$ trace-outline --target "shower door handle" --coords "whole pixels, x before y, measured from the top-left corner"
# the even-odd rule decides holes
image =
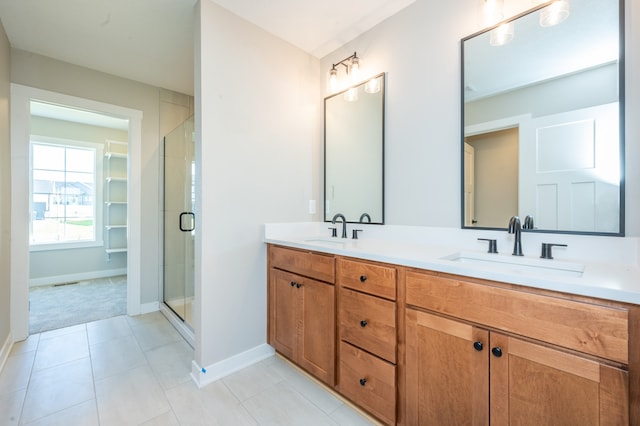
[[[195,228],[195,214],[192,212],[181,212],[179,218],[179,229],[184,232],[190,232],[194,230]],[[187,226],[184,226],[186,221]]]

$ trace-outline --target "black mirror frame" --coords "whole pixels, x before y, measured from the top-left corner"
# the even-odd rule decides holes
[[[625,237],[625,231],[625,74],[625,0],[618,0],[619,49],[618,66],[618,80],[619,126],[620,164],[619,232],[615,233],[561,230],[523,229],[523,232],[528,232],[601,236],[612,236]],[[504,23],[514,21],[524,16],[537,11],[547,6],[549,1],[533,8],[495,25],[472,34],[461,39],[460,44],[461,113],[460,174],[461,229],[486,230],[507,230],[507,228],[475,227],[465,225],[465,207],[464,198],[465,183],[464,168],[465,114],[464,47],[465,41],[490,31]]]

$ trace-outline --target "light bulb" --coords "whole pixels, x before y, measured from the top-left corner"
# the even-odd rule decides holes
[[[337,89],[338,82],[337,79],[337,70],[334,68],[332,68],[329,73],[329,89],[331,93],[333,93],[338,90]]]
[[[494,25],[503,19],[504,15],[503,10],[504,4],[504,0],[484,0],[484,8],[483,12],[484,16],[484,23],[486,26],[490,26]]]
[[[355,57],[354,57],[351,62],[350,69],[350,73],[352,81],[356,82],[358,79],[360,71],[360,65],[359,58]]]
[[[540,10],[539,22],[540,26],[545,27],[553,26],[558,24],[565,20],[569,16],[570,10],[570,0],[558,0]]]

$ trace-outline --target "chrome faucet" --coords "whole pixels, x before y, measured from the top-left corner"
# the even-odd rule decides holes
[[[519,217],[515,216],[510,218],[508,226],[508,234],[515,234],[515,238],[514,247],[512,255],[517,256],[523,256],[521,241],[521,223]]]
[[[339,213],[337,214],[335,214],[332,220],[332,224],[336,224],[336,220],[340,218],[342,221],[343,226],[342,229],[342,233],[341,237],[343,238],[347,238],[346,219],[344,215]]]
[[[368,219],[368,223],[371,223],[371,218],[369,214],[365,212],[360,217],[359,221],[360,223],[364,223],[365,218]]]

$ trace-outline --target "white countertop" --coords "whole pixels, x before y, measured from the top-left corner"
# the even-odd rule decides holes
[[[265,224],[263,242],[298,248],[429,270],[498,281],[563,292],[636,304],[640,304],[640,268],[638,264],[639,240],[634,238],[583,236],[562,234],[522,233],[522,243],[525,256],[515,259],[512,255],[513,236],[501,231],[464,230],[460,229],[348,224],[348,239],[332,238],[327,228],[334,225],[322,222],[288,224]],[[540,242],[569,244],[567,248],[554,247],[553,260],[540,259]],[[498,254],[487,254],[487,243],[476,238],[493,238],[498,240]],[[472,263],[449,260],[460,256],[489,260]],[[357,239],[350,239],[353,227],[364,230]],[[566,267],[582,269],[582,273],[562,270]],[[535,267],[518,265],[512,262],[528,264]],[[337,223],[339,236],[342,225]]]

